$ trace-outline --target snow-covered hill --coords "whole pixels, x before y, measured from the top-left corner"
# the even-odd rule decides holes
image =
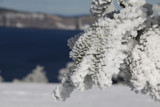
[[[141,95],[137,95],[133,92],[131,92],[129,88],[125,86],[120,85],[111,87],[103,91],[96,88],[93,89],[88,91],[80,92],[76,90],[69,99],[65,102],[55,102],[51,97],[52,90],[56,87],[56,84],[19,84],[5,83],[1,83],[0,86],[0,107],[159,107],[160,103],[152,101],[148,96]]]
[[[59,16],[50,14],[38,13],[32,13],[28,12],[18,11],[7,9],[0,8],[0,26],[10,27],[27,28],[33,28],[50,29],[57,29],[74,30],[83,30],[87,28],[93,23],[95,22],[96,18],[89,15],[85,15],[79,16],[73,17],[75,16],[69,17]]]

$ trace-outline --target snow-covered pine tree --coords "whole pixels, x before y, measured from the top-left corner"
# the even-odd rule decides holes
[[[145,94],[149,94],[154,100],[160,100],[160,44],[160,17],[153,16],[152,5],[147,4],[145,0],[117,0],[122,9],[116,12],[109,13],[105,13],[106,10],[110,4],[111,4],[112,0],[93,0],[91,7],[91,11],[93,15],[100,17],[97,22],[96,22],[82,34],[73,38],[69,39],[69,45],[72,50],[70,53],[70,57],[74,60],[74,64],[70,72],[66,74],[62,81],[61,85],[56,88],[53,93],[53,97],[57,100],[66,100],[66,98],[70,96],[71,92],[75,89],[85,90],[92,88],[92,85],[98,85],[99,88],[103,88],[108,87],[112,85],[112,75],[117,74],[121,71],[125,73],[125,77],[126,84],[130,86],[135,92],[141,92]]]

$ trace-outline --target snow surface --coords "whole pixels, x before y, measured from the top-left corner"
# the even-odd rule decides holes
[[[103,91],[95,87],[91,90],[81,92],[77,90],[76,91],[72,93],[71,97],[64,102],[55,102],[51,97],[52,90],[58,85],[54,84],[28,84],[24,83],[20,84],[6,83],[1,83],[0,86],[0,107],[159,107],[160,103],[159,102],[155,102],[147,96],[146,96],[139,94],[137,95],[128,88],[128,87],[120,85],[116,86],[113,86],[104,90]]]

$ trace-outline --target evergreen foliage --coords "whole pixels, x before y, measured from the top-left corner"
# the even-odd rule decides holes
[[[108,7],[111,4],[112,0],[93,0],[91,7],[91,13],[95,16],[99,17],[98,21],[96,22],[82,34],[80,36],[73,38],[69,40],[69,45],[72,50],[70,53],[70,57],[74,60],[74,64],[70,72],[66,74],[61,83],[54,91],[53,96],[56,100],[66,100],[66,98],[70,96],[71,92],[75,89],[86,90],[92,88],[93,85],[97,85],[101,89],[108,87],[112,85],[112,76],[119,73],[120,71],[125,73],[125,80],[126,84],[130,86],[133,91],[137,92],[141,92],[145,94],[149,94],[154,100],[160,101],[160,44],[160,22],[159,24],[160,16],[153,16],[152,5],[147,4],[145,0],[118,0],[119,4],[123,8],[119,11],[110,13],[105,13],[105,11]]]

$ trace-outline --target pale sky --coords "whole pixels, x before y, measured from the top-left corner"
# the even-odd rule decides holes
[[[24,11],[39,12],[49,13],[53,14],[68,15],[74,15],[89,14],[89,11],[90,5],[92,1],[93,0],[0,0],[0,7],[2,7],[18,10]]]
[[[89,14],[89,11],[90,5],[92,1],[93,0],[0,0],[0,7],[2,7],[12,9],[23,11],[38,12],[42,12],[46,13],[62,15],[69,16],[76,15]],[[158,3],[156,2],[160,3],[160,0],[146,0],[153,3]]]

